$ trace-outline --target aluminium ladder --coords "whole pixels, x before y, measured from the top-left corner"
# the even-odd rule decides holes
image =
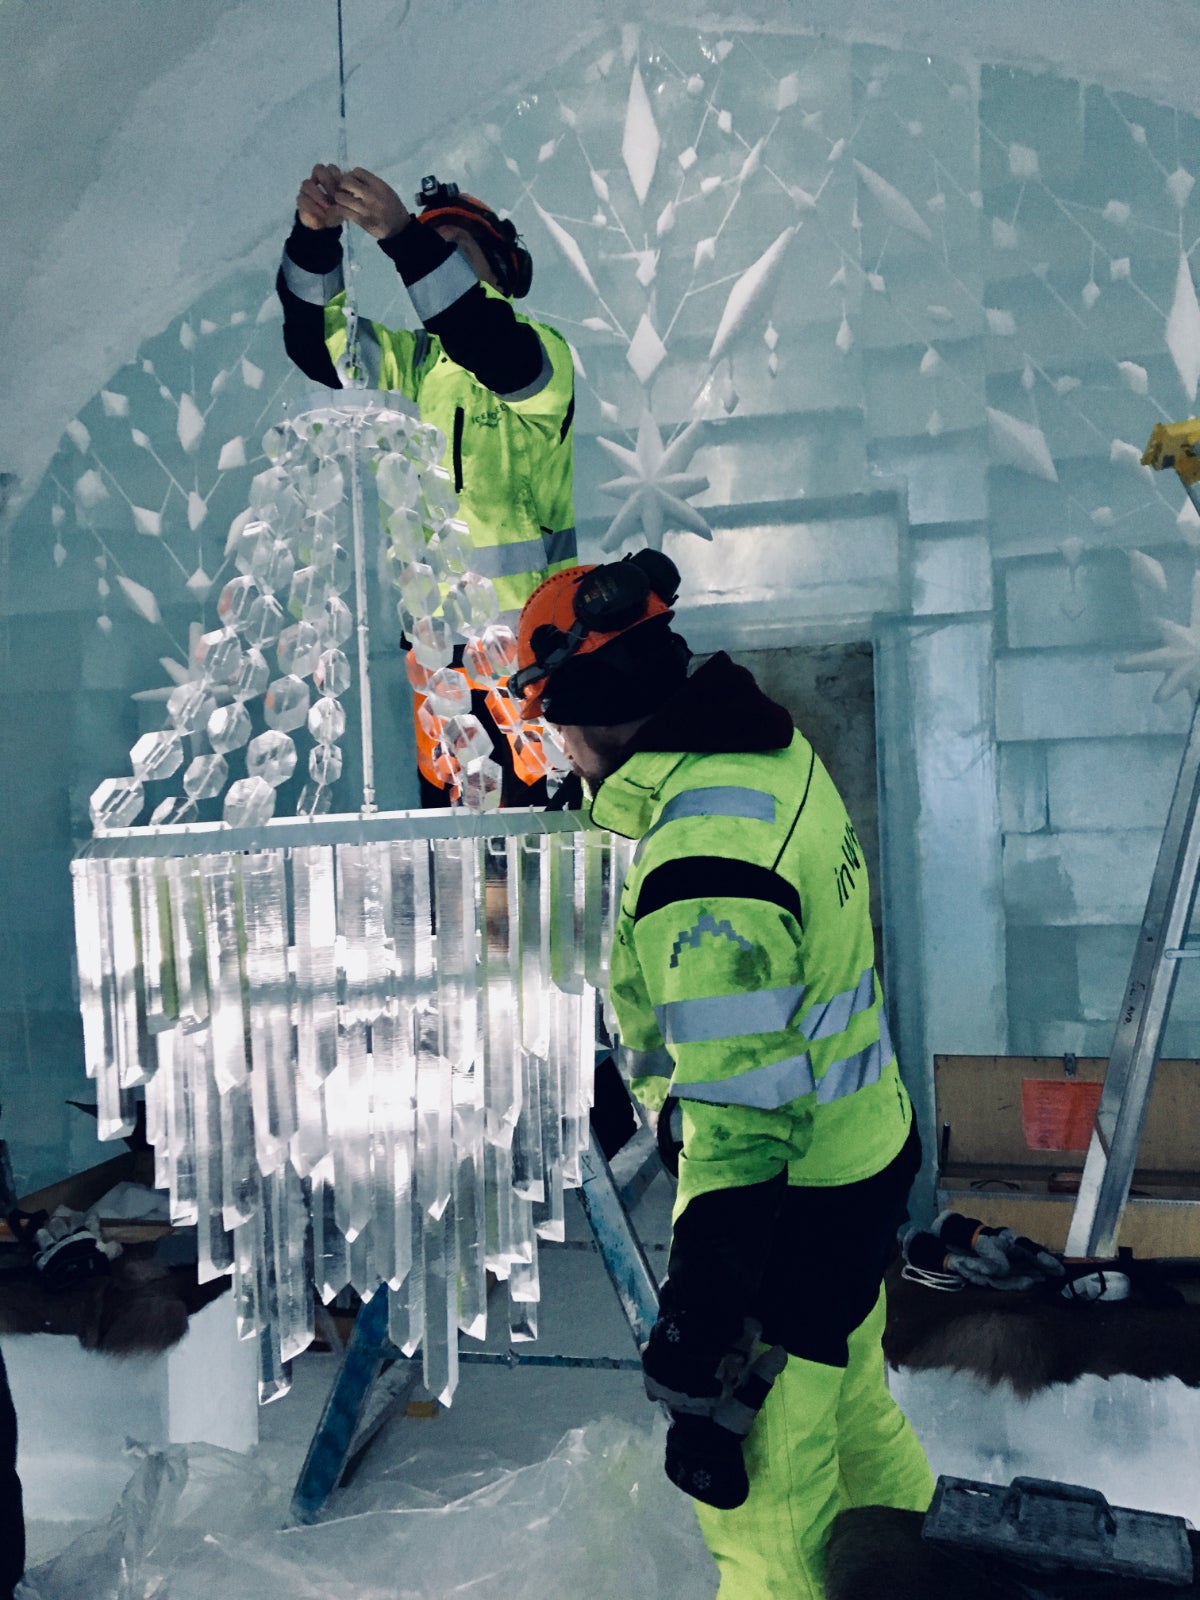
[[[1067,1243],[1067,1255],[1105,1258],[1115,1255],[1120,1224],[1128,1197],[1157,1061],[1181,959],[1200,957],[1200,942],[1187,937],[1200,876],[1200,702],[1198,698],[1188,734],[1117,1024]],[[1155,427],[1141,463],[1175,470],[1195,507],[1200,508],[1200,418]]]

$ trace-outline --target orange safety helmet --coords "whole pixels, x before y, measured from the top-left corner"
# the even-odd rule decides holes
[[[520,718],[531,721],[543,715],[543,702],[553,677],[567,664],[596,653],[639,626],[661,617],[663,629],[675,613],[670,609],[676,598],[680,575],[674,563],[659,551],[643,550],[614,563],[576,566],[545,579],[525,603],[518,626],[517,668],[508,680],[509,690],[520,703]]]
[[[416,220],[422,223],[452,222],[467,228],[475,238],[496,275],[501,292],[514,298],[524,298],[531,287],[533,266],[531,257],[511,220],[503,219],[483,201],[472,195],[461,192],[456,183],[440,183],[434,175],[423,178],[416,200],[419,210]]]

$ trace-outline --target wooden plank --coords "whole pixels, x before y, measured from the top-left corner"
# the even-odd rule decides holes
[[[1032,1150],[1026,1140],[1023,1122],[1023,1086],[1026,1080],[1056,1084],[1102,1083],[1108,1062],[1103,1058],[1077,1058],[1071,1074],[1060,1057],[979,1056],[936,1055],[934,1062],[939,1165],[988,1167],[998,1163],[1061,1170],[1082,1170],[1086,1151]],[[1190,1059],[1168,1059],[1158,1062],[1136,1171],[1179,1172],[1188,1183],[1200,1184],[1200,1158],[1196,1130],[1200,1123],[1200,1062]],[[949,1122],[949,1135],[946,1141],[943,1128]]]

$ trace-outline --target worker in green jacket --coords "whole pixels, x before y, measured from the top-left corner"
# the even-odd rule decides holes
[[[404,393],[447,438],[445,460],[472,545],[471,568],[495,586],[502,620],[514,627],[523,603],[544,578],[574,565],[573,456],[574,377],[571,350],[557,330],[518,313],[511,302],[529,292],[533,263],[514,226],[476,198],[427,177],[413,214],[386,181],[359,167],[348,173],[319,164],[299,187],[294,227],[285,247],[276,285],[284,311],[284,345],[295,364],[317,383],[340,388],[346,375],[347,318],[342,266],[341,226],[348,221],[375,239],[404,282],[420,327],[395,330],[362,318],[357,323],[357,358],[368,386]],[[544,783],[524,783],[479,694],[472,708],[493,734],[497,758],[505,768],[505,804],[545,803]],[[425,803],[443,803],[444,780],[435,767],[430,740],[418,723],[418,757]]]
[[[884,1384],[882,1277],[921,1157],[911,1106],[891,1045],[875,963],[866,868],[856,834],[832,780],[810,743],[746,670],[719,653],[689,676],[688,648],[670,626],[679,573],[665,556],[649,551],[600,567],[582,566],[546,580],[523,609],[513,687],[523,698],[523,716],[545,716],[590,790],[593,821],[639,842],[624,888],[611,958],[611,1000],[633,1089],[657,1116],[660,1144],[678,1174],[667,1282],[643,1362],[648,1392],[670,1411],[666,1471],[695,1501],[702,1529],[721,1572],[720,1600],[817,1600],[823,1593],[823,1549],[838,1510],[870,1504],[925,1510],[934,1485],[923,1451]]]

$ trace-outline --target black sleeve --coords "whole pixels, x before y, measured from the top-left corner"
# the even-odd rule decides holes
[[[284,313],[283,337],[286,352],[295,365],[313,381],[331,388],[343,387],[325,344],[324,307],[302,299],[288,288],[282,265],[276,277],[276,288]],[[297,266],[309,272],[321,274],[332,271],[341,263],[340,227],[315,231],[305,227],[297,220],[285,245],[285,254]]]
[[[546,371],[549,358],[534,328],[518,320],[509,301],[487,295],[478,280],[438,312],[422,320],[430,333],[437,336],[450,359],[472,373],[480,383],[502,398],[515,396],[536,385]],[[456,255],[455,247],[429,227],[413,222],[379,245],[394,263],[419,308],[422,288]]]

